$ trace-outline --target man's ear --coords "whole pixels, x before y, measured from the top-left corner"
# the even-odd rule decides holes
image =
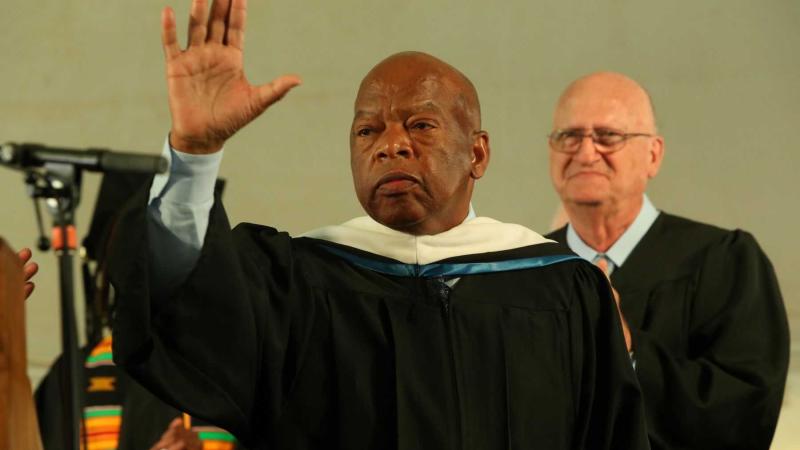
[[[651,144],[648,150],[648,168],[647,175],[650,180],[657,175],[664,157],[665,148],[664,139],[662,136],[658,135],[651,142]]]
[[[472,147],[472,156],[470,177],[476,180],[481,178],[484,174],[488,167],[490,156],[489,136],[487,132],[482,130],[474,133],[474,139]]]

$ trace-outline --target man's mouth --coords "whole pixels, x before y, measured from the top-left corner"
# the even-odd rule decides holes
[[[395,195],[404,193],[419,184],[419,180],[415,177],[404,172],[390,172],[381,177],[376,184],[376,191],[381,194],[386,195]]]
[[[608,177],[607,175],[598,171],[582,170],[583,171],[572,172],[574,173],[569,173],[566,178],[570,178],[588,176],[593,176]]]

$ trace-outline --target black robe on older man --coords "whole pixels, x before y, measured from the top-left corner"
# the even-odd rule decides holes
[[[110,270],[118,301],[114,331],[114,359],[144,385],[175,406],[233,432],[250,449],[639,449],[648,447],[639,388],[622,340],[617,312],[602,273],[587,262],[574,258],[564,246],[549,243],[490,253],[465,255],[438,262],[438,268],[531,260],[562,260],[539,267],[460,275],[454,288],[447,287],[444,275],[425,275],[428,266],[404,265],[384,257],[318,239],[290,237],[271,228],[244,224],[231,231],[220,203],[215,204],[200,259],[184,286],[168,298],[149,298],[145,199],[142,195],[120,224],[127,245],[115,247]],[[408,267],[408,276],[386,273],[385,269]]]
[[[734,449],[751,450],[768,449],[776,426],[788,370],[789,334],[785,309],[772,265],[753,237],[742,230],[729,231],[662,212],[622,266],[612,273],[610,281],[620,294],[622,310],[631,328],[638,376],[644,396],[650,438],[653,449]],[[547,236],[560,242],[566,242],[566,227]]]

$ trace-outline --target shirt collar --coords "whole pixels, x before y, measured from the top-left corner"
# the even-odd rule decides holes
[[[469,207],[469,211],[467,216],[462,223],[466,222],[477,217],[477,216],[473,207],[472,203],[470,201]]]
[[[605,256],[610,262],[610,270],[622,266],[633,250],[658,217],[659,213],[646,194],[643,197],[643,204],[636,218],[615,243],[605,252]],[[579,257],[594,263],[596,258],[600,253],[585,243],[578,235],[572,226],[568,223],[567,228],[567,244]]]

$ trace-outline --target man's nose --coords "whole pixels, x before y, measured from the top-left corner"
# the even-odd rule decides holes
[[[381,160],[396,158],[411,158],[414,154],[413,148],[409,134],[405,127],[401,125],[387,127],[382,136],[376,151],[376,159]]]
[[[573,159],[585,163],[591,163],[602,157],[596,146],[592,134],[588,134],[583,136],[576,152],[573,156]]]

